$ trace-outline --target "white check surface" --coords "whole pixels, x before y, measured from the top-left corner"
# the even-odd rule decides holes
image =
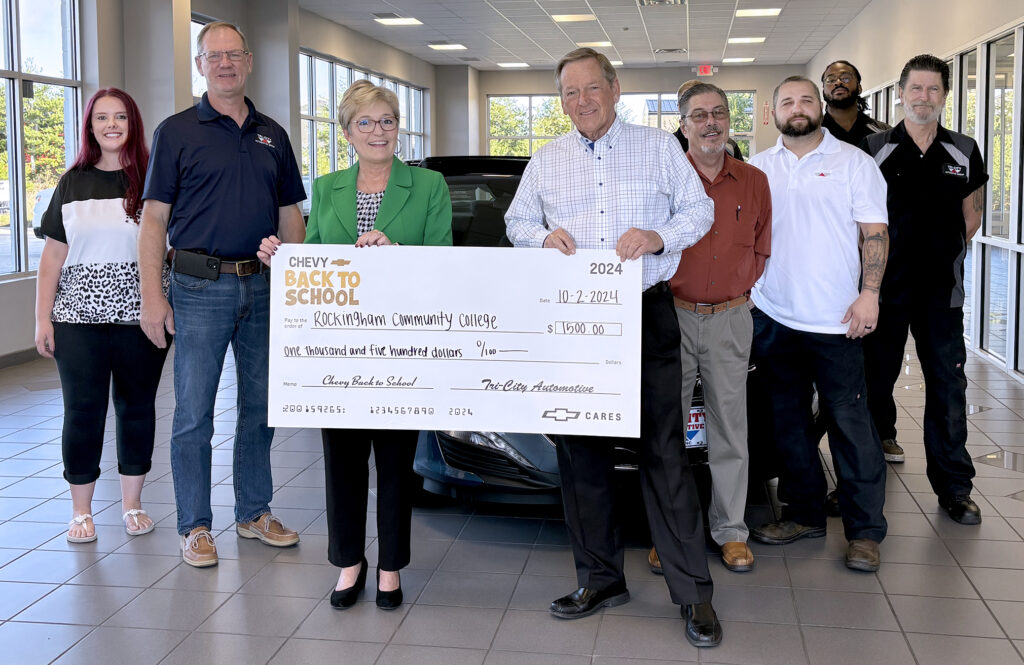
[[[288,244],[278,249],[271,273],[269,420],[270,426],[530,432],[636,437],[640,431],[641,267],[638,261],[620,263],[612,251],[582,250],[570,258],[552,249],[417,247],[356,248],[351,246]]]

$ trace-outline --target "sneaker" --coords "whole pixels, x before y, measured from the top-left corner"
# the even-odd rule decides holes
[[[208,567],[218,564],[218,558],[214,538],[207,527],[197,527],[187,535],[182,537],[182,555],[185,563],[194,567]]]
[[[945,497],[939,497],[938,501],[941,508],[955,521],[961,524],[970,525],[976,525],[982,522],[981,510],[968,494],[963,496]]]
[[[299,536],[296,531],[286,528],[281,521],[270,513],[266,513],[251,522],[236,524],[236,531],[242,538],[258,539],[265,544],[276,547],[286,547],[294,545],[299,542]]]
[[[882,444],[885,462],[901,463],[905,461],[905,450],[897,443],[895,439],[883,439]]]

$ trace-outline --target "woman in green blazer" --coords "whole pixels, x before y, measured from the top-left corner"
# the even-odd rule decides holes
[[[341,100],[338,111],[345,136],[358,155],[358,162],[350,168],[320,177],[315,181],[305,243],[352,244],[358,247],[390,245],[452,245],[452,211],[448,187],[439,173],[406,165],[395,157],[399,122],[399,101],[393,92],[364,80],[353,83]],[[343,610],[353,605],[365,584],[368,564],[364,554],[367,507],[369,451],[373,446],[377,481],[378,560],[376,605],[383,609],[395,609],[402,601],[399,571],[409,564],[413,462],[418,431],[323,429],[329,546],[328,561],[342,569],[330,599],[332,607]],[[261,257],[268,261],[279,243],[273,236],[261,244]]]

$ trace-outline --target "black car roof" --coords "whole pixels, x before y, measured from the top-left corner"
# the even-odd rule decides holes
[[[455,176],[476,174],[487,175],[522,175],[530,157],[500,156],[478,156],[433,156],[422,159],[414,165],[440,172],[445,176]]]

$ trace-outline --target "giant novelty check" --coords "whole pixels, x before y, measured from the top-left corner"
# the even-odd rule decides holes
[[[581,250],[570,258],[552,249],[405,247],[356,248],[352,246],[285,244],[274,255],[271,282],[269,421],[272,426],[395,429],[471,430],[624,436],[640,435],[641,262],[619,262],[613,251]]]

